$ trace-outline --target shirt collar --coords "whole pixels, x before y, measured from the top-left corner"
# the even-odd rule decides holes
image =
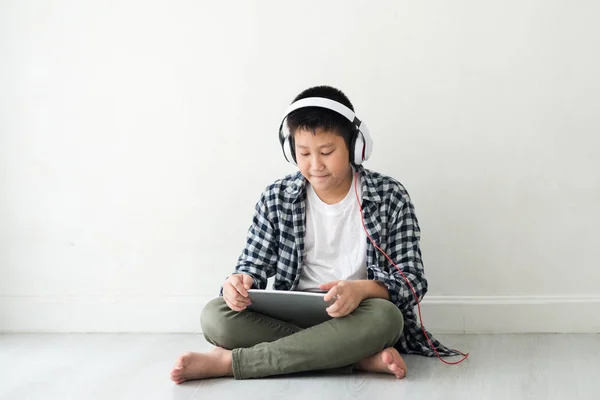
[[[381,201],[381,197],[379,194],[371,172],[363,167],[361,166],[354,167],[359,173],[361,179],[362,195],[363,201],[371,201],[376,203]],[[292,176],[292,181],[286,190],[292,203],[305,199],[307,179],[298,171],[295,175]]]

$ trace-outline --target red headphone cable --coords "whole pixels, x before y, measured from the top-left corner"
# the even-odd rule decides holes
[[[402,276],[411,290],[416,300],[418,309],[418,314],[422,330],[424,335],[435,354],[440,360],[446,364],[451,365],[459,364],[469,357],[469,353],[463,353],[457,350],[452,349],[464,356],[461,360],[454,362],[449,362],[441,358],[437,350],[428,336],[422,319],[419,299],[414,289],[409,281],[398,266],[393,261],[374,241],[369,234],[365,226],[363,210],[358,194],[357,184],[358,180],[358,170],[355,175],[355,192],[361,215],[361,220],[363,228],[368,238],[377,250],[379,250],[398,271]]]

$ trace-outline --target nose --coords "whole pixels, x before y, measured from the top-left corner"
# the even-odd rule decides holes
[[[319,154],[314,154],[311,158],[311,169],[317,171],[318,171],[322,170],[324,166],[323,157]]]

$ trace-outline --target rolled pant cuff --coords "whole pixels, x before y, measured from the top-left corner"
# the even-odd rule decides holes
[[[237,348],[232,350],[232,367],[233,371],[234,379],[239,380],[244,379],[241,369],[240,354],[242,348]]]

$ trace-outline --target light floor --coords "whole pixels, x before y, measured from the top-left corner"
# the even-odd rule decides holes
[[[190,382],[177,386],[169,381],[170,369],[179,353],[187,350],[200,351],[211,348],[201,335],[183,334],[0,334],[0,399],[220,399],[311,399],[518,399],[600,399],[600,335],[437,335],[447,345],[472,353],[468,360],[457,366],[447,366],[438,360],[417,356],[406,356],[410,376],[403,380],[396,380],[388,375],[360,374],[346,376],[308,375],[241,381],[229,378]]]

